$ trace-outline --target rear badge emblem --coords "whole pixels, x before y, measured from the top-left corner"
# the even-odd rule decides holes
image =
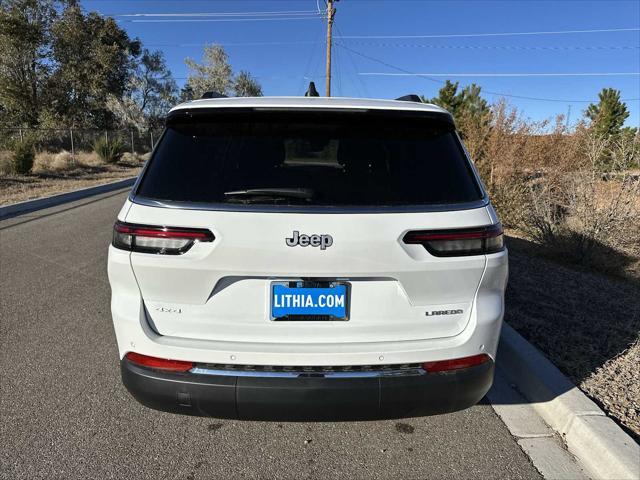
[[[455,315],[464,313],[462,309],[456,309],[454,310],[445,310],[433,311],[429,312],[429,311],[425,312],[425,315],[428,316],[449,315]]]
[[[159,307],[158,308],[157,306],[156,311],[163,313],[179,314],[183,312],[182,311],[181,308],[160,307]]]
[[[308,235],[300,234],[299,231],[293,231],[292,237],[285,239],[287,246],[292,247],[298,246],[305,247],[309,246],[314,247],[320,247],[321,250],[324,250],[329,247],[333,244],[333,240],[332,236],[327,234],[319,235]]]

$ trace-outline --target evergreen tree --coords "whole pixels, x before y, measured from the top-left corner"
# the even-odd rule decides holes
[[[622,126],[629,115],[626,104],[620,100],[620,91],[610,88],[604,88],[599,94],[599,102],[596,104],[590,104],[585,111],[585,115],[591,122],[591,126],[597,134],[608,136],[616,135],[620,133]]]
[[[451,113],[460,131],[463,138],[465,138],[473,131],[481,131],[487,133],[491,117],[490,108],[487,101],[481,97],[481,87],[475,84],[470,84],[459,91],[459,83],[447,80],[444,85],[439,91],[438,96],[431,99],[430,102],[442,107]]]
[[[56,17],[55,2],[38,0],[4,0],[0,5],[0,108],[2,115],[0,122],[8,125],[37,126],[40,107],[45,101],[46,92],[45,84],[50,75],[52,67],[48,59],[50,54],[49,43],[49,31],[51,23]]]
[[[449,80],[446,80],[445,84],[439,91],[437,97],[432,98],[429,102],[439,106],[450,112],[455,118],[459,113],[460,108],[462,101],[462,95],[458,91],[459,82],[454,83]]]
[[[52,60],[58,65],[50,80],[50,88],[56,98],[52,106],[56,119],[69,126],[79,125],[86,127],[110,128],[113,122],[113,114],[106,108],[107,98],[111,95],[121,98],[125,92],[131,71],[140,53],[140,42],[129,38],[126,32],[118,26],[113,18],[104,17],[96,12],[91,12],[85,15],[76,1],[70,1],[60,16],[52,25]]]

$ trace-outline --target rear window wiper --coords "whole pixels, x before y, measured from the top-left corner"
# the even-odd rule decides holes
[[[304,188],[251,188],[253,189],[248,189],[224,192],[225,196],[230,198],[237,197],[253,197],[286,198],[292,198],[308,200],[313,198],[314,192],[312,189]]]

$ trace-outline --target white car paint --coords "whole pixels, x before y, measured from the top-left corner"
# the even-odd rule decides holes
[[[499,222],[490,204],[466,210],[384,213],[284,213],[154,206],[127,200],[117,218],[122,222],[138,224],[211,229],[216,239],[212,243],[197,243],[183,255],[158,255],[126,251],[109,246],[108,274],[112,290],[111,310],[121,359],[129,351],[157,357],[196,362],[245,365],[306,366],[399,364],[460,358],[485,353],[495,359],[504,306],[504,294],[507,278],[507,250],[496,253],[457,257],[435,257],[421,245],[405,245],[401,238],[410,230],[430,229],[434,230],[487,226]],[[273,281],[312,277],[342,280],[351,283],[351,315],[348,321],[312,322],[273,322],[270,317],[270,286]],[[317,109],[442,111],[438,106],[409,102],[332,98],[267,98],[198,100],[177,106],[172,110],[203,108]],[[307,234],[330,234],[334,240],[330,248],[290,248],[284,240],[295,230]],[[453,311],[453,314],[429,315],[432,311]]]

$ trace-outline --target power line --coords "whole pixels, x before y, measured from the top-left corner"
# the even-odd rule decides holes
[[[255,46],[270,46],[293,45],[317,45],[324,44],[324,41],[285,41],[277,42],[279,41],[269,42],[236,42],[226,43],[214,41],[203,43],[164,43],[160,44],[148,43],[143,44],[148,47],[203,47],[212,44],[216,44],[225,47],[248,46],[254,47]]]
[[[612,29],[600,29],[578,30],[546,31],[520,32],[498,32],[482,33],[460,34],[445,34],[423,35],[354,35],[335,37],[342,39],[382,39],[439,38],[477,37],[513,36],[541,35],[575,34],[590,33],[623,32],[640,31],[640,28],[614,28]]]
[[[501,92],[492,91],[483,89],[483,92],[487,94],[511,98],[539,101],[557,102],[566,103],[591,103],[596,100],[578,100],[558,99],[509,94]],[[336,45],[344,49],[349,50],[353,53],[362,57],[406,74],[415,75],[414,73],[397,66],[362,53],[345,46],[345,45],[340,42],[335,42]],[[441,80],[424,76],[417,77],[422,78],[438,84],[444,84],[445,82]],[[623,99],[623,101],[633,101],[640,100],[637,98],[633,98],[629,99]]]
[[[586,51],[625,50],[640,50],[640,46],[632,46],[628,45],[622,46],[494,46],[472,45],[443,45],[421,44],[393,43],[353,42],[351,44],[366,46],[412,48],[467,50],[511,50],[516,51],[520,50],[543,51],[561,51],[582,50]],[[215,43],[227,47],[245,47],[268,46],[307,45],[325,45],[326,41],[299,40],[301,41],[272,41],[250,42],[230,42],[186,43],[173,43],[145,44],[145,46],[158,47],[202,47],[211,43]]]
[[[639,76],[640,72],[601,72],[557,73],[553,72],[531,73],[442,73],[412,73],[372,72],[359,72],[358,75],[369,76],[392,76],[401,77],[405,76],[426,77],[565,77],[598,76]]]
[[[362,79],[358,74],[358,70],[359,70],[357,66],[352,52],[345,50],[347,53],[354,73],[356,77],[357,81],[356,85],[360,84],[357,88],[360,93],[360,97],[370,97],[369,93],[364,81]],[[342,33],[338,25],[336,25],[336,31],[340,34]]]
[[[640,49],[640,45],[622,45],[618,46],[614,45],[596,46],[537,46],[511,45],[440,45],[413,43],[360,42],[350,42],[350,44],[366,46],[386,47],[417,48],[440,49],[458,49],[463,50],[467,49],[474,50],[529,50],[534,51],[538,50],[545,51],[587,50],[635,50]]]
[[[319,78],[324,79],[326,75],[322,74],[315,75],[311,73],[307,75],[252,75],[252,77],[259,79],[270,79],[274,80],[287,79],[302,79],[311,80],[314,78]],[[190,77],[178,76],[171,76],[172,79],[177,80],[188,80]]]
[[[314,10],[308,10],[304,11],[285,11],[251,12],[197,12],[149,13],[133,13],[111,14],[104,14],[106,15],[116,17],[216,17],[239,16],[245,17],[254,16],[261,16],[265,17],[274,16],[285,16],[308,15],[318,15],[322,14]]]
[[[303,20],[316,20],[323,17],[317,16],[299,17],[287,17],[265,18],[216,18],[212,19],[208,18],[182,19],[184,18],[164,19],[118,19],[117,22],[140,23],[178,23],[201,22],[233,22],[256,21],[280,21]]]
[[[309,79],[307,75],[310,71],[314,59],[318,50],[317,48],[311,48],[310,52],[306,66],[304,70],[304,75],[301,82],[301,93],[303,94],[307,90],[307,86],[304,81]],[[324,29],[319,29],[315,37],[315,42],[311,42],[317,45],[323,43],[318,41],[323,33],[324,33]]]

